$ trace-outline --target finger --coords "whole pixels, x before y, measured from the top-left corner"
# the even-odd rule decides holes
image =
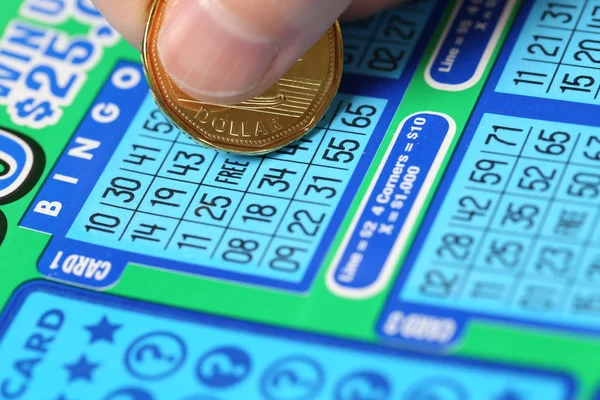
[[[342,17],[343,20],[355,20],[366,17],[370,15],[391,7],[398,5],[407,1],[405,0],[355,0],[351,5],[344,13]]]
[[[175,83],[188,94],[202,101],[227,104],[246,100],[262,93],[287,71],[327,30],[349,5],[350,0],[169,0],[165,13],[165,17],[158,39],[158,54],[167,72]]]
[[[142,41],[148,12],[150,5],[153,0],[92,0],[94,5],[117,31],[130,43],[138,49]]]

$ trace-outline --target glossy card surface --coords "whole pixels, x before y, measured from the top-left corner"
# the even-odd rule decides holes
[[[9,0],[0,7],[0,399],[351,400],[598,400],[600,377],[600,71],[600,2],[593,0],[496,0],[414,1],[342,28],[345,48],[341,88],[325,116],[308,136],[280,150],[260,157],[239,156],[204,148],[191,141],[160,113],[149,92],[138,53],[109,26],[89,0]]]

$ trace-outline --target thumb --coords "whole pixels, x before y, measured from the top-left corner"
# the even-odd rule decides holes
[[[350,4],[350,0],[169,0],[166,7],[164,21],[158,36],[158,54],[165,69],[174,83],[189,95],[202,101],[224,104],[243,101],[261,94],[286,72],[319,39]]]

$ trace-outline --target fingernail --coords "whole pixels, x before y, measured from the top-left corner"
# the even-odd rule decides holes
[[[165,69],[175,84],[191,96],[200,99],[223,99],[242,95],[255,89],[277,55],[277,47],[264,38],[254,37],[243,30],[230,10],[226,10],[214,0],[179,0],[168,3],[163,25],[158,40],[158,53]]]

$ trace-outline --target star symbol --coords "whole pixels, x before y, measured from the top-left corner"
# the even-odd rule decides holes
[[[111,324],[108,320],[106,316],[103,316],[101,320],[95,325],[90,325],[83,327],[89,331],[91,335],[89,343],[93,343],[97,341],[104,340],[112,344],[114,340],[114,333],[123,326],[120,324]]]
[[[495,399],[500,400],[523,400],[523,397],[518,393],[512,390],[508,389],[498,397]]]
[[[85,380],[89,382],[92,380],[92,372],[101,364],[97,363],[93,363],[88,361],[85,355],[82,355],[77,362],[70,364],[65,364],[65,368],[69,371],[69,382],[79,379]]]

